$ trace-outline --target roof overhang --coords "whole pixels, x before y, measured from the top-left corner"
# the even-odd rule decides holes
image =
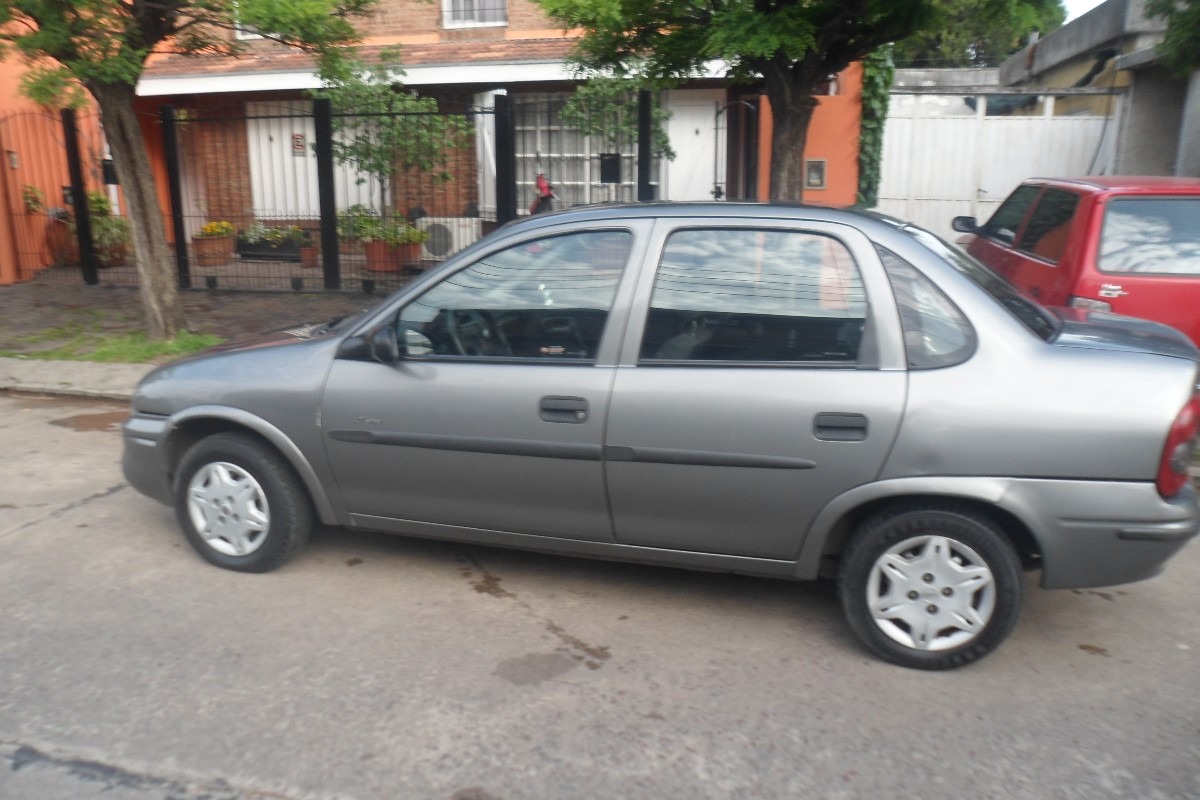
[[[162,96],[308,90],[319,89],[323,85],[313,70],[303,69],[293,71],[183,75],[143,77],[137,85],[137,96]],[[456,85],[496,85],[575,80],[574,75],[564,62],[518,64],[497,64],[479,63],[463,65],[438,65],[406,67],[403,81],[406,86]]]

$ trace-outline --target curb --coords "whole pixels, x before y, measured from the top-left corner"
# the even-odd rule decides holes
[[[12,358],[0,358],[0,389],[25,393],[73,396],[124,401],[130,400],[138,383],[156,365],[148,364],[104,364],[92,362],[58,361]]]

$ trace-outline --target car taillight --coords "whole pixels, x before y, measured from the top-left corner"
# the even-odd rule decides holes
[[[1200,395],[1194,395],[1191,399],[1181,410],[1173,422],[1162,453],[1156,484],[1159,494],[1165,498],[1173,497],[1185,486],[1190,478],[1188,470],[1196,448],[1196,440],[1200,418]]]
[[[1073,296],[1069,296],[1067,304],[1071,307],[1106,312],[1111,311],[1111,304],[1107,302],[1083,297]]]

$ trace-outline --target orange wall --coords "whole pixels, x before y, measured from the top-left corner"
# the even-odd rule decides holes
[[[826,189],[804,188],[803,202],[821,206],[842,207],[853,205],[857,200],[859,141],[861,130],[862,66],[857,61],[837,76],[837,94],[820,97],[808,129],[804,159],[824,159],[826,163]],[[759,200],[769,200],[770,178],[771,115],[768,101],[764,96],[760,133]]]

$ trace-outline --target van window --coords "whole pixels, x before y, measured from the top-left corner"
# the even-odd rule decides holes
[[[1046,190],[1038,201],[1018,244],[1018,249],[1054,263],[1060,260],[1066,248],[1070,226],[1079,202],[1079,195],[1065,190],[1051,188]]]
[[[1033,185],[1022,185],[1012,192],[983,227],[982,232],[985,236],[997,239],[1010,246],[1015,240],[1016,234],[1022,222],[1040,191],[1040,187]]]
[[[1200,275],[1200,197],[1156,197],[1152,198],[1118,198],[1109,202],[1104,217],[1098,262],[1099,269],[1104,272]]]

